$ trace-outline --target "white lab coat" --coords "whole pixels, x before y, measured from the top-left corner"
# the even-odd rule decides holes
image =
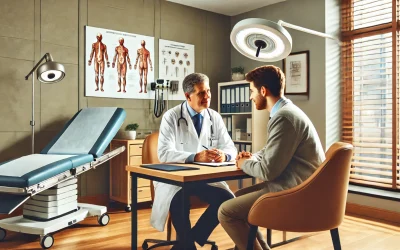
[[[203,145],[212,148],[217,148],[230,155],[234,160],[237,154],[237,150],[227,131],[222,119],[221,115],[212,109],[208,109],[211,115],[211,119],[207,110],[202,111],[203,121],[200,136],[198,136],[187,108],[186,103],[177,106],[167,111],[163,116],[159,131],[158,148],[158,157],[161,162],[171,162],[184,163],[187,158],[193,153],[197,153],[204,150]],[[151,225],[160,231],[164,230],[165,224],[169,211],[171,201],[174,196],[181,188],[181,187],[159,182],[154,182],[155,197],[152,208],[151,221]],[[226,182],[218,182],[208,184],[213,186],[223,188],[231,192]],[[212,120],[213,124],[214,137],[210,147],[211,129],[210,130],[211,122]],[[178,120],[181,115],[181,107],[183,107],[182,113],[182,117],[187,119],[188,127],[182,118],[178,127]]]

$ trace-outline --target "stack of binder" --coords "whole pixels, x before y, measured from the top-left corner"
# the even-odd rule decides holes
[[[220,89],[220,94],[221,98],[220,109],[221,113],[234,113],[251,112],[250,93],[249,84],[238,84],[240,85],[226,86],[222,86]]]
[[[238,152],[244,151],[248,152],[252,152],[252,147],[251,142],[247,143],[234,143],[235,147],[237,148]]]

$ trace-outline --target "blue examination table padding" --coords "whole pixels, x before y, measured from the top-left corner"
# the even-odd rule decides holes
[[[120,128],[127,115],[122,108],[108,107],[97,107],[93,108],[86,108],[79,111],[74,116],[42,151],[38,154],[32,154],[8,161],[0,164],[0,213],[9,214],[23,204],[23,215],[0,220],[0,242],[5,238],[7,230],[39,235],[42,248],[47,249],[53,245],[55,239],[49,234],[77,223],[90,216],[97,216],[100,225],[107,225],[109,221],[106,207],[88,204],[77,203],[77,176],[98,166],[124,151],[124,146],[109,152],[104,152]]]

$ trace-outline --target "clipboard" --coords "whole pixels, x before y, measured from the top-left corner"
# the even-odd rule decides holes
[[[158,170],[170,172],[175,171],[195,170],[199,170],[199,168],[192,167],[188,167],[175,165],[157,164],[154,164],[150,165],[141,165],[141,167],[146,168]]]
[[[193,162],[194,164],[199,165],[214,167],[227,166],[235,166],[235,162]]]

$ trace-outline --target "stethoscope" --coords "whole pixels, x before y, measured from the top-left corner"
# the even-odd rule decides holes
[[[214,136],[213,124],[212,120],[211,115],[208,108],[207,107],[208,116],[209,114],[211,124],[210,128],[211,136],[209,140],[210,140],[210,148],[212,145],[212,141],[213,141],[215,137]],[[187,101],[183,101],[181,105],[180,117],[177,122],[178,123],[178,127],[180,127],[180,122],[183,120],[188,128],[188,123],[187,119],[183,117],[183,104]],[[183,144],[183,142],[180,143]]]

